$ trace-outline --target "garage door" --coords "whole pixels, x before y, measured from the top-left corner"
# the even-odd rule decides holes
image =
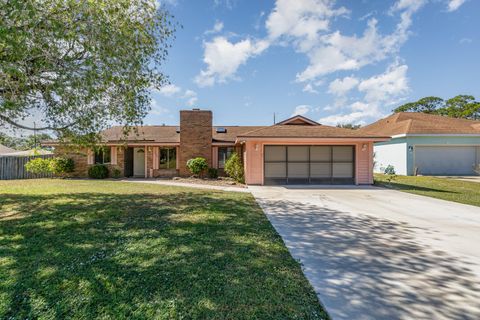
[[[473,146],[417,146],[415,149],[415,166],[418,170],[418,174],[425,175],[471,175],[475,174],[473,167],[477,161],[477,148]]]
[[[279,145],[271,146],[265,146],[264,153],[264,182],[269,185],[276,184],[354,184],[354,161],[355,157],[354,152],[354,146],[291,146]]]

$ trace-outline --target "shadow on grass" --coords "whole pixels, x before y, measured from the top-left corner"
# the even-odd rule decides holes
[[[260,197],[259,201],[273,225],[282,236],[294,257],[302,262],[305,273],[314,286],[333,319],[468,319],[480,319],[480,285],[478,277],[471,269],[476,267],[456,257],[418,241],[415,232],[429,232],[406,224],[368,215],[357,215],[328,208],[324,206],[285,200],[275,201]]]
[[[0,318],[112,318],[116,319],[149,318],[267,319],[282,318],[321,319],[326,317],[318,302],[317,297],[304,277],[297,262],[293,260],[279,237],[250,196],[213,193],[176,192],[161,194],[112,194],[91,192],[83,193],[38,195],[0,194],[0,279]]]
[[[416,191],[435,192],[449,194],[457,194],[458,192],[453,191],[449,190],[445,190],[434,188],[425,187],[402,183],[393,181],[391,182],[381,181],[375,180],[374,184],[378,186],[380,186],[392,189],[408,191]]]

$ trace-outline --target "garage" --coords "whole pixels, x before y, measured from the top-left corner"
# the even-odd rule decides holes
[[[475,146],[415,146],[414,161],[417,174],[424,175],[474,175],[474,166],[478,163],[480,152],[479,147]]]
[[[355,148],[351,145],[266,145],[264,148],[264,184],[270,185],[289,184],[355,184]]]

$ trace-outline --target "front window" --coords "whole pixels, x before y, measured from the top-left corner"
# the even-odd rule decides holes
[[[219,147],[218,150],[218,168],[219,168],[223,169],[227,160],[231,155],[234,151],[234,147]]]
[[[176,169],[176,148],[161,148],[160,151],[160,159],[159,168],[162,169]]]
[[[95,164],[107,164],[111,162],[111,148],[107,147],[108,148],[102,148],[95,151]]]

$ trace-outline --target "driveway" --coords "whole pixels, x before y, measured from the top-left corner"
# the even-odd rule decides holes
[[[480,208],[396,191],[372,187],[307,188],[263,187],[249,187],[273,225],[282,237],[294,258],[301,261],[305,274],[333,319],[480,319]]]

